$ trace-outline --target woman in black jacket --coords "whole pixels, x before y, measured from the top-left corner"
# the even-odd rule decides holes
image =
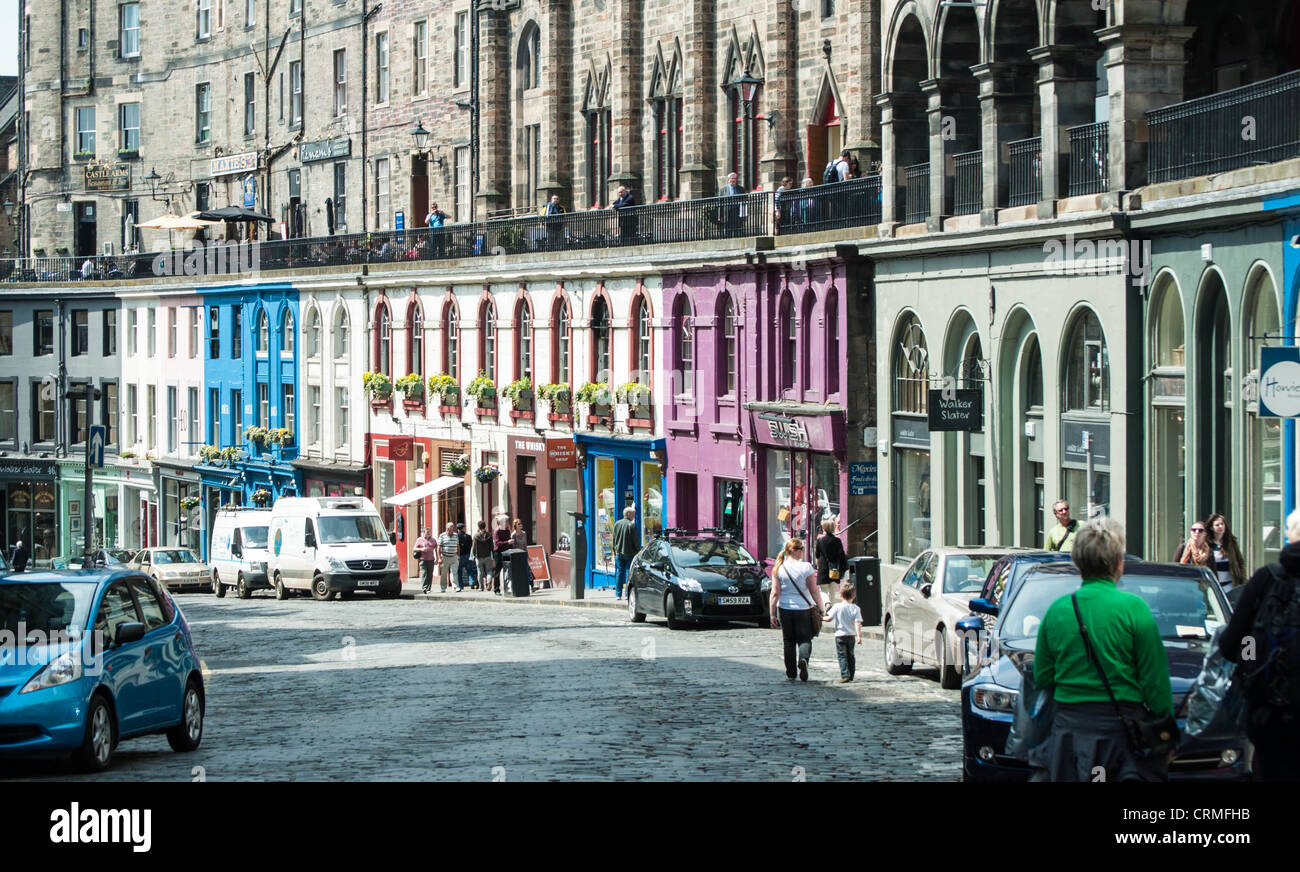
[[[840,582],[844,580],[847,570],[847,559],[844,547],[838,536],[835,519],[827,519],[822,522],[823,535],[818,538],[815,548],[818,581],[820,586],[830,585],[832,593],[826,601],[827,608],[838,600]]]

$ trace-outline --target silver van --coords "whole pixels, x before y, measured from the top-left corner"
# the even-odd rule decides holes
[[[239,598],[247,599],[254,590],[271,588],[267,570],[268,553],[267,548],[271,511],[267,509],[241,508],[224,508],[218,512],[214,522],[209,557],[213,590],[217,597],[223,597],[227,587],[234,587]]]

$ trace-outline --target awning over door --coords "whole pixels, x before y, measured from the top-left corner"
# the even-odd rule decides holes
[[[446,490],[465,484],[465,478],[461,476],[441,476],[435,480],[395,495],[384,501],[386,505],[405,506],[417,502],[425,498],[436,495]]]

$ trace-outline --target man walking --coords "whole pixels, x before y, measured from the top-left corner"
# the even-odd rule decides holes
[[[445,593],[449,585],[458,583],[457,575],[459,567],[459,539],[456,532],[454,523],[447,523],[445,532],[438,538],[439,572],[440,592]]]
[[[466,532],[464,523],[459,521],[456,525],[459,553],[458,589],[468,582],[472,588],[477,588],[476,568],[473,561],[472,552],[472,537]]]
[[[1053,511],[1058,523],[1047,535],[1044,547],[1047,550],[1070,553],[1073,547],[1076,531],[1079,525],[1078,521],[1070,517],[1069,503],[1065,500],[1058,500],[1053,507]]]
[[[437,542],[432,536],[432,531],[428,528],[424,528],[422,535],[417,539],[414,545],[415,556],[419,561],[422,583],[422,592],[426,594],[430,592],[433,576],[437,562]]]
[[[774,216],[778,233],[782,232],[789,226],[791,218],[791,202],[783,203],[783,195],[793,189],[793,180],[787,176],[782,179],[780,184],[774,193]]]
[[[616,558],[616,599],[621,600],[632,560],[641,548],[636,535],[635,514],[635,507],[629,506],[623,510],[623,517],[612,525],[612,542]]]
[[[12,563],[14,572],[24,572],[30,558],[29,550],[25,547],[23,540],[18,540],[12,555]]]
[[[479,521],[477,531],[472,538],[472,555],[477,567],[477,573],[480,589],[485,590],[489,581],[492,577],[494,568],[493,545],[492,538],[485,521]]]

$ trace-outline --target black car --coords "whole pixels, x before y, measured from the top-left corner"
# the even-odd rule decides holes
[[[1031,773],[1027,763],[1006,754],[1006,743],[1017,706],[1023,674],[1032,669],[1039,623],[1053,601],[1078,589],[1082,579],[1073,563],[1041,562],[1002,590],[999,604],[980,597],[970,602],[973,611],[996,618],[989,641],[985,627],[976,615],[962,620],[958,626],[962,634],[979,636],[982,644],[967,646],[983,653],[962,686],[963,769],[965,781],[1024,781]],[[1202,567],[1128,560],[1117,587],[1139,595],[1147,603],[1161,633],[1168,661],[1175,712],[1180,728],[1185,728],[1186,701],[1218,626],[1225,625],[1232,612],[1215,578]],[[1245,734],[1186,737],[1169,768],[1171,780],[1238,779],[1250,777],[1253,749]]]
[[[768,627],[770,582],[762,565],[740,544],[724,536],[697,535],[660,538],[652,541],[634,558],[630,567],[627,592],[629,617],[634,622],[644,622],[647,614],[662,615],[671,629],[679,629],[687,622],[726,621],[752,621]]]

